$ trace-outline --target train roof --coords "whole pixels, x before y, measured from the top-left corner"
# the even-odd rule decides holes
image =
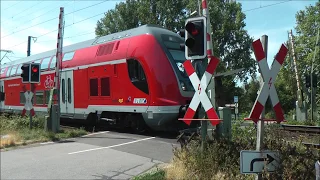
[[[92,46],[112,41],[119,40],[139,35],[146,34],[153,34],[151,35],[160,34],[168,34],[175,35],[180,37],[178,34],[173,32],[158,25],[147,24],[138,27],[119,32],[99,37],[67,46],[63,46],[63,53],[65,53]],[[10,66],[26,62],[28,62],[48,57],[55,55],[57,49],[53,49],[48,51],[33,55],[7,63],[2,65],[2,69]]]

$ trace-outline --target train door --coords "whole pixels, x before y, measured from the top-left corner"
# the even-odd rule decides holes
[[[65,71],[61,72],[61,87],[60,85],[61,91],[60,95],[61,101],[61,114],[75,115],[74,114],[74,96],[73,91],[74,93],[73,78],[73,70],[67,70],[69,71]]]
[[[4,89],[5,91],[4,85],[4,81],[2,80],[0,80],[0,112],[4,109],[5,103],[5,92]]]

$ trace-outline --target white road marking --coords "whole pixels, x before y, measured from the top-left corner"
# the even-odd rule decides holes
[[[85,137],[98,134],[108,133],[110,131],[101,131],[103,132],[91,133],[80,137]]]
[[[42,145],[54,143],[55,142],[50,141],[49,142],[39,143]]]
[[[68,153],[69,154],[75,154],[85,152],[97,150],[103,149],[107,149],[111,148],[125,145],[134,143],[147,140],[152,139],[157,137],[150,137],[148,138],[140,139],[138,140],[125,143],[115,145],[104,147],[97,148],[85,150],[79,151]]]

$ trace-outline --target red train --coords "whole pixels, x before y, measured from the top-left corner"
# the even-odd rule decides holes
[[[178,34],[160,27],[151,25],[145,25],[129,30],[116,33],[71,45],[63,48],[63,54],[61,78],[61,117],[75,119],[83,119],[94,123],[100,120],[108,120],[114,125],[133,128],[138,131],[144,130],[146,126],[156,131],[167,131],[179,124],[183,126],[184,122],[178,121],[178,117],[182,117],[195,92],[182,64],[185,60],[184,51],[180,50],[180,44],[185,42]],[[20,76],[22,63],[32,62],[41,63],[41,83],[35,85],[36,89],[33,102],[36,114],[47,111],[47,107],[50,89],[54,86],[55,57],[56,49],[27,57],[1,67],[0,89],[2,94],[0,107],[2,112],[7,111],[21,113],[24,107],[25,99],[23,92],[23,84]],[[26,84],[27,89],[30,89],[30,85]]]

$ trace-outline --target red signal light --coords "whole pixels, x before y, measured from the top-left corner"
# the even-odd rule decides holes
[[[32,71],[35,73],[39,72],[38,71],[38,68],[36,67],[32,67]]]
[[[186,30],[194,36],[198,34],[199,34],[199,32],[194,23],[188,23],[186,26]]]

